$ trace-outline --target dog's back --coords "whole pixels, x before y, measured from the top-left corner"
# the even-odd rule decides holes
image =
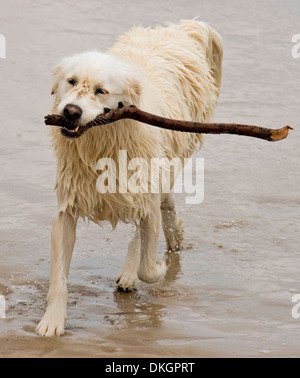
[[[139,66],[143,74],[159,91],[159,102],[153,109],[153,99],[142,98],[142,103],[140,107],[169,118],[196,121],[210,122],[218,99],[221,83],[223,49],[222,40],[218,33],[206,24],[191,20],[182,22],[178,25],[169,23],[166,27],[161,26],[146,29],[139,27],[132,28],[108,51],[113,54],[132,64]],[[166,153],[169,158],[177,157],[184,158],[191,156],[195,149],[198,142],[202,143],[202,135],[184,134],[168,131],[164,132]]]

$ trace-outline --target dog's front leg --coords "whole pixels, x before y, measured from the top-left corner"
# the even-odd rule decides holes
[[[165,275],[167,270],[165,261],[157,261],[156,259],[158,240],[159,236],[160,222],[160,198],[158,194],[151,199],[151,208],[148,215],[141,221],[141,258],[140,265],[138,271],[138,275],[139,279],[143,281],[148,283],[152,283],[161,280]]]
[[[136,231],[133,239],[129,245],[128,252],[125,263],[122,268],[118,276],[117,281],[118,287],[120,291],[129,292],[134,290],[138,279],[137,272],[140,264],[141,244],[141,239],[140,230],[139,227]]]
[[[72,216],[65,212],[59,212],[56,216],[53,221],[51,237],[51,257],[50,280],[50,286],[48,296],[48,306],[45,314],[42,320],[37,327],[37,331],[40,335],[49,337],[62,335],[64,332],[64,327],[66,318],[67,296],[68,298],[67,281],[71,259],[76,237],[76,227],[78,218]]]

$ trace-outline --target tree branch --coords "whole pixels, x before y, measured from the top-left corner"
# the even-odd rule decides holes
[[[286,138],[288,136],[289,130],[294,130],[290,126],[286,126],[280,129],[270,129],[252,125],[221,123],[211,123],[191,122],[166,118],[142,111],[133,105],[129,107],[124,107],[122,103],[119,103],[119,108],[111,110],[106,109],[104,114],[98,116],[91,122],[80,128],[81,130],[80,135],[85,131],[92,127],[104,125],[115,122],[121,119],[131,119],[154,126],[165,129],[181,132],[212,134],[234,134],[263,139],[269,141],[279,141]],[[77,127],[72,124],[67,122],[64,117],[57,115],[49,115],[45,117],[45,125],[58,126],[71,130],[73,130]]]

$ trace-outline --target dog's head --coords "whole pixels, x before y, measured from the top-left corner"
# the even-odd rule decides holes
[[[138,105],[141,92],[141,88],[138,69],[135,67],[127,64],[114,56],[97,52],[87,52],[66,58],[55,68],[54,75],[54,82],[52,93],[55,97],[55,102],[54,111],[65,118],[68,128],[62,128],[62,134],[69,138],[75,138],[81,135],[85,125],[93,120],[107,108],[113,109],[118,107],[118,103],[121,102],[125,105]]]

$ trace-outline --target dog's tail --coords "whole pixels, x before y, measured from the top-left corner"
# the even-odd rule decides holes
[[[213,78],[214,78],[216,87],[220,91],[221,86],[222,72],[223,48],[223,42],[221,37],[218,32],[209,26],[205,23],[194,20],[183,20],[179,25],[180,29],[185,31],[190,37],[194,39],[205,49],[205,53],[209,63]]]

